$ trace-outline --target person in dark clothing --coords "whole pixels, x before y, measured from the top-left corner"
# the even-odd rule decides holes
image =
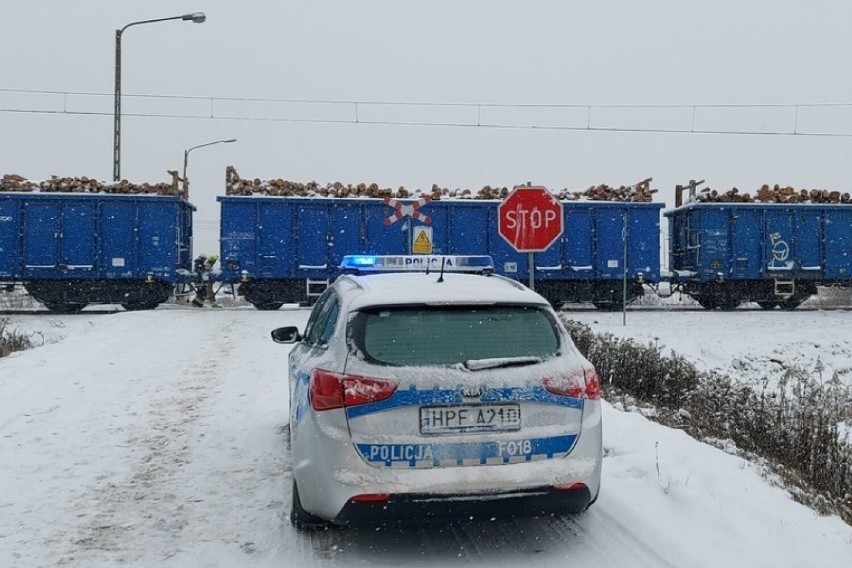
[[[213,288],[212,273],[213,268],[218,259],[218,255],[212,254],[208,255],[200,255],[194,260],[193,269],[196,275],[196,295],[191,304],[196,307],[203,307],[206,301],[212,307],[219,307],[215,300],[215,292]]]

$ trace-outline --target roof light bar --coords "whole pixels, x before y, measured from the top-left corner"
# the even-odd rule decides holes
[[[343,258],[340,267],[344,272],[352,273],[377,272],[422,272],[431,271],[440,272],[443,266],[443,272],[462,272],[489,273],[493,271],[494,265],[493,259],[487,255],[348,255]]]

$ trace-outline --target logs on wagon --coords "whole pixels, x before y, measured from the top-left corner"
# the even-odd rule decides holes
[[[486,185],[478,190],[466,188],[449,188],[434,184],[427,190],[416,189],[410,190],[401,186],[396,189],[388,187],[382,187],[375,183],[344,184],[337,182],[321,185],[315,181],[305,182],[295,182],[279,178],[267,180],[241,178],[233,166],[227,166],[226,171],[226,194],[234,196],[261,195],[265,196],[324,197],[347,198],[351,197],[400,198],[413,198],[428,196],[435,200],[448,199],[500,200],[505,198],[511,191],[510,187]],[[651,188],[652,177],[633,185],[616,187],[603,184],[580,191],[564,189],[553,191],[559,200],[581,200],[650,202],[657,190]]]
[[[756,192],[742,192],[736,187],[724,192],[709,188],[703,188],[695,194],[694,199],[699,202],[724,203],[785,203],[848,204],[852,203],[852,197],[850,193],[823,189],[796,189],[792,187],[776,184],[772,186],[764,184]]]
[[[171,182],[149,183],[135,183],[124,180],[116,182],[107,182],[84,176],[78,177],[66,177],[52,176],[48,179],[39,182],[28,180],[19,175],[11,174],[4,175],[0,180],[0,191],[83,193],[142,194],[173,195],[183,196],[182,189],[179,184],[180,178],[177,171],[169,171]]]

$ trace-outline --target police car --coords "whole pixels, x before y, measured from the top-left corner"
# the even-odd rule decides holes
[[[599,492],[602,455],[600,386],[593,366],[580,354],[547,301],[518,282],[491,273],[493,262],[488,256],[348,256],[342,262],[343,273],[316,302],[303,333],[294,326],[271,331],[275,342],[294,344],[289,357],[291,439],[293,474],[291,521],[300,530],[327,524],[383,523],[387,521],[578,513],[593,503]]]

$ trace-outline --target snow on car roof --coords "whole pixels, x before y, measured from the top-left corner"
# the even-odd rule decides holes
[[[517,282],[500,276],[489,276],[470,274],[444,273],[442,282],[440,272],[424,273],[390,273],[342,276],[341,280],[350,280],[355,285],[355,289],[345,293],[353,296],[350,307],[354,310],[367,306],[427,303],[460,304],[518,303],[525,304],[550,305],[541,296]]]

